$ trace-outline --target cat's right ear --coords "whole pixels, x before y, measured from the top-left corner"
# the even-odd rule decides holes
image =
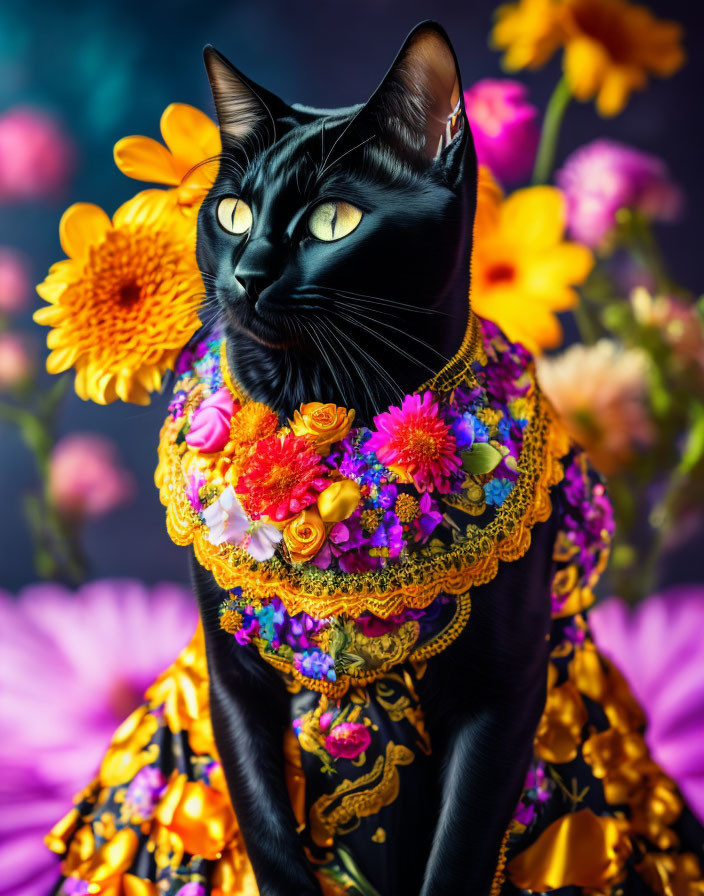
[[[291,115],[291,110],[285,103],[273,94],[257,85],[236,69],[225,57],[209,45],[204,48],[204,61],[211,88],[219,125],[223,139],[241,142],[256,132],[267,143],[273,143],[277,138],[277,123]]]

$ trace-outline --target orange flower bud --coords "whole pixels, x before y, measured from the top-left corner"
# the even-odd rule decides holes
[[[311,402],[300,406],[300,410],[295,411],[293,420],[289,421],[292,431],[298,436],[311,436],[317,452],[324,456],[328,454],[332,444],[344,438],[350,429],[355,417],[355,411],[342,408],[330,403]]]

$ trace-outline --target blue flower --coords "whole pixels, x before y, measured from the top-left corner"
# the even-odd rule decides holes
[[[502,478],[496,478],[484,485],[484,489],[486,502],[490,505],[501,506],[512,490],[514,484],[511,480]]]

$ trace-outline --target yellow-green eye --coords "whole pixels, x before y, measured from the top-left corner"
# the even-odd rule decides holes
[[[311,212],[308,222],[308,226],[311,234],[318,239],[324,241],[333,241],[343,238],[355,230],[362,218],[362,211],[354,205],[344,201],[328,201],[320,204]]]
[[[217,215],[219,223],[227,232],[238,235],[244,234],[251,228],[252,222],[252,213],[250,207],[240,198],[232,196],[228,196],[221,199],[217,207]]]

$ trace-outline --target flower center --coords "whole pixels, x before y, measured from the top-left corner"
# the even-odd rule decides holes
[[[426,461],[434,458],[437,453],[437,442],[434,436],[427,432],[422,430],[412,430],[409,434],[409,451],[415,458],[419,458]]]
[[[486,280],[490,285],[494,285],[514,281],[516,272],[514,266],[508,263],[502,262],[493,265],[487,269],[485,276]]]
[[[129,307],[138,303],[141,298],[141,292],[140,288],[134,281],[123,284],[119,289],[119,303],[123,306]]]
[[[610,57],[616,62],[627,62],[630,55],[630,43],[627,32],[619,15],[612,10],[607,9],[603,4],[592,0],[583,0],[572,5],[571,11],[574,23],[579,31],[603,45]]]

